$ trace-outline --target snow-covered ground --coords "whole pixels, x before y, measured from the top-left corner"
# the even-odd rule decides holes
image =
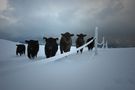
[[[26,55],[22,56],[16,56],[15,53],[16,47],[16,43],[14,42],[9,41],[0,39],[0,90],[135,90],[135,48],[131,48],[107,49],[98,49],[98,55],[94,56],[94,52],[90,52],[85,49],[85,51],[81,54],[77,54],[75,53],[70,55],[66,57],[64,57],[58,52],[56,57],[50,58],[51,59],[46,59],[44,53],[44,46],[40,46],[39,54],[38,55],[37,59],[33,60],[29,60]],[[75,50],[74,46],[71,50],[71,52]]]

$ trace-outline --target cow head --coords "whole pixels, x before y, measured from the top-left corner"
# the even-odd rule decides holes
[[[46,45],[49,49],[50,46],[50,48],[58,44],[57,43],[58,38],[54,38],[50,37],[50,38],[43,37],[44,40],[45,38]]]
[[[64,33],[65,34],[62,33],[61,35],[68,40],[73,36],[75,35],[73,34],[71,34],[68,32]]]
[[[77,34],[78,37],[83,38],[88,35],[84,34]]]
[[[39,44],[38,41],[39,40],[25,40],[25,43],[30,44]]]
[[[58,38],[54,38],[50,37],[51,38],[43,37],[44,40],[45,38],[46,43],[51,43],[49,44],[53,43],[52,44],[57,42]]]
[[[46,43],[45,46],[46,50],[49,54],[50,51],[50,54],[53,50],[53,48],[58,47],[58,46],[57,42],[58,38],[54,38],[50,37],[50,38],[43,37],[43,40],[44,38]]]

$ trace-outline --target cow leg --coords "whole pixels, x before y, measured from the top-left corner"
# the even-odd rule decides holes
[[[46,55],[46,58],[49,58],[50,56],[51,55]]]
[[[25,55],[25,51],[23,51],[24,56]]]
[[[90,51],[90,47],[88,47],[89,52]]]
[[[83,49],[81,49],[80,51],[82,54],[83,50]]]
[[[28,56],[27,54],[28,58],[32,59],[31,58],[31,56],[29,52],[28,51]]]
[[[61,54],[63,54],[63,49],[64,48],[60,47]]]
[[[16,52],[16,55],[18,55],[18,52]]]

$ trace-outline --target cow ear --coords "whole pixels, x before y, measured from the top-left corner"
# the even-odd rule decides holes
[[[18,46],[18,44],[15,45]]]
[[[59,38],[55,38],[56,41],[60,39]]]
[[[77,36],[79,36],[78,33]]]
[[[30,41],[26,40],[25,39],[25,43],[28,43]]]
[[[44,38],[47,43],[48,38],[46,37],[44,37]]]
[[[38,40],[35,40],[36,43],[38,43]]]
[[[43,39],[47,40],[47,37],[43,37]]]
[[[63,32],[61,35],[64,36]]]
[[[57,40],[58,40],[58,38],[54,38]]]
[[[82,36],[86,37],[88,35],[85,34]]]
[[[46,39],[46,37],[43,37],[43,39]]]
[[[69,35],[72,36],[74,36],[74,34]]]

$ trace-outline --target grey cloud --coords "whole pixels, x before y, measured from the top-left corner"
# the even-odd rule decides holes
[[[11,18],[12,20],[16,20],[17,21],[13,23],[9,23],[9,21],[4,19],[0,18],[0,33],[5,33],[9,34],[9,38],[13,38],[15,39],[19,37],[23,39],[24,38],[28,38],[33,37],[31,38],[41,37],[45,35],[47,36],[51,36],[60,37],[60,33],[68,31],[76,34],[82,32],[87,33],[91,37],[94,33],[94,29],[97,25],[99,28],[100,37],[104,35],[110,40],[114,40],[122,37],[121,35],[127,36],[127,38],[131,37],[130,33],[131,34],[133,39],[135,32],[135,27],[134,22],[135,24],[135,20],[134,15],[135,17],[134,5],[135,1],[133,0],[9,0],[9,3],[12,8],[14,8],[14,10],[5,12],[0,14]],[[2,38],[7,37],[7,36],[8,35],[4,34],[0,37]]]

